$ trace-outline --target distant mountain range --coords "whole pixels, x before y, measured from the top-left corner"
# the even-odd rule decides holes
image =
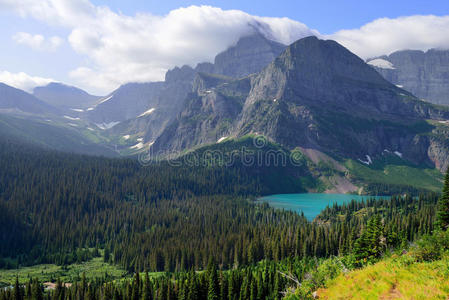
[[[52,82],[45,86],[39,87],[34,88],[33,95],[37,98],[47,103],[56,107],[64,108],[68,109],[79,110],[85,109],[94,104],[100,97],[91,95],[84,91],[78,88],[60,83]]]
[[[336,42],[320,40],[315,37],[304,38],[288,46],[271,41],[259,33],[239,39],[236,44],[215,57],[214,63],[200,63],[194,68],[189,66],[177,67],[167,72],[163,82],[125,84],[105,97],[93,96],[77,88],[55,83],[35,89],[32,95],[5,85],[0,85],[0,110],[11,118],[27,118],[18,132],[37,132],[30,128],[47,121],[40,131],[49,130],[48,126],[55,126],[74,137],[90,147],[74,147],[71,143],[77,139],[70,138],[71,148],[83,153],[133,155],[151,149],[152,153],[163,157],[183,154],[186,150],[210,146],[230,139],[239,140],[248,136],[264,136],[268,143],[277,144],[287,150],[299,150],[309,160],[311,173],[325,183],[330,191],[334,186],[338,192],[354,191],[363,182],[379,182],[378,177],[392,175],[391,163],[396,171],[405,168],[413,178],[425,175],[435,191],[440,175],[432,173],[433,167],[443,172],[449,165],[449,106],[437,106],[428,101],[444,104],[449,95],[447,70],[449,63],[446,52],[433,50],[426,52],[402,51],[365,62]],[[49,134],[37,134],[48,147],[66,151],[64,147],[56,147]],[[17,126],[17,119],[5,118],[2,124]],[[99,146],[95,151],[89,152],[95,144]],[[398,184],[406,184],[398,178]]]
[[[409,91],[413,94],[421,99],[437,104],[449,105],[449,50],[442,50],[432,49],[425,52],[416,50],[410,50],[398,51],[391,54],[368,60],[368,64],[372,66],[389,81]]]

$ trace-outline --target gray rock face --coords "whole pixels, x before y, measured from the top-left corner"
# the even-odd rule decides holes
[[[388,56],[383,56],[376,59],[369,60],[368,63],[373,63],[376,70],[388,80],[396,85],[400,85],[405,89],[417,96],[417,97],[436,104],[440,104],[449,105],[449,50],[438,50],[432,49],[426,52],[409,50],[395,52]],[[381,59],[391,63],[391,67],[380,66],[375,62]]]
[[[156,106],[158,102],[158,97],[164,85],[162,82],[155,82],[153,83],[130,83],[122,86],[107,96],[100,99],[95,106],[87,110],[87,119],[95,123],[102,123],[121,122],[125,120],[135,118],[149,109]]]
[[[221,53],[215,57],[213,73],[220,74],[236,78],[244,77],[250,74],[259,72],[276,58],[286,47],[285,45],[266,39],[262,34],[256,34],[244,37],[239,40],[236,45]]]
[[[231,80],[231,77],[243,77],[261,70],[273,60],[285,47],[284,45],[271,41],[259,34],[243,37],[236,45],[217,55],[214,63],[199,63],[195,69],[188,66],[178,67],[167,71],[164,82],[158,83],[156,89],[151,89],[152,84],[134,85],[130,87],[137,90],[133,92],[129,91],[120,98],[116,94],[127,86],[121,88],[113,93],[114,97],[103,104],[98,105],[94,111],[90,113],[90,119],[99,122],[107,122],[119,121],[123,122],[110,131],[116,134],[130,134],[143,133],[145,141],[153,141],[162,131],[183,109],[187,97],[192,90],[198,90],[207,91],[206,86],[212,87]],[[145,111],[144,106],[148,109],[151,107],[155,108],[155,112],[148,116],[138,117],[141,112]],[[128,107],[131,102],[134,107]],[[198,84],[205,84],[199,88]],[[205,75],[214,73],[218,75]],[[135,96],[138,92],[139,97]]]
[[[261,133],[280,143],[292,148],[297,146],[317,149],[321,151],[344,157],[363,158],[367,155],[374,157],[381,154],[384,149],[392,151],[405,152],[408,159],[417,163],[430,162],[427,156],[428,140],[416,140],[417,131],[407,129],[419,123],[424,127],[420,130],[430,130],[425,125],[424,117],[439,116],[438,110],[418,100],[411,95],[388,82],[356,56],[334,41],[323,41],[310,36],[293,44],[271,64],[254,79],[251,91],[245,103],[237,134]]]
[[[82,109],[87,108],[95,103],[100,97],[91,95],[84,91],[78,88],[59,83],[52,82],[45,86],[39,87],[34,88],[33,95],[39,99],[49,104],[57,107],[66,108],[71,109],[69,108]]]
[[[234,80],[231,78],[215,75],[199,73],[195,80],[194,91],[188,95],[184,108],[177,118],[166,127],[155,141],[152,147],[153,155],[162,156],[182,151],[193,147],[199,145],[217,142],[221,138],[230,136],[234,128],[235,122],[239,117],[245,100],[250,90],[250,78],[246,78],[239,80]]]
[[[437,146],[438,150],[431,149],[431,145],[437,145],[429,136],[435,127],[426,122],[426,119],[445,120],[449,119],[449,111],[419,100],[408,92],[395,86],[386,80],[370,66],[336,42],[319,40],[315,37],[309,37],[293,43],[277,58],[261,72],[239,80],[229,81],[213,80],[209,77],[196,77],[196,89],[189,97],[187,106],[156,140],[154,144],[154,150],[160,153],[181,151],[195,146],[216,142],[220,137],[228,136],[238,137],[247,134],[262,134],[270,139],[291,149],[298,147],[316,149],[335,156],[357,159],[366,159],[366,154],[374,158],[380,155],[386,150],[399,153],[412,163],[443,166],[435,162],[449,159],[449,152]]]

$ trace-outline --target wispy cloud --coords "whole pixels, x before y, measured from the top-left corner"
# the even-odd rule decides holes
[[[33,49],[43,51],[55,51],[58,47],[62,45],[63,39],[57,36],[53,36],[49,38],[47,38],[40,34],[36,34],[34,35],[29,33],[23,32],[18,32],[12,37],[15,42],[32,48]]]

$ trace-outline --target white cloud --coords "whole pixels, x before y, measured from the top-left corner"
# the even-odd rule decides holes
[[[157,16],[147,13],[140,13],[133,16],[128,16],[114,12],[104,6],[95,6],[86,0],[43,0],[39,1],[27,0],[14,1],[10,0],[0,0],[0,7],[12,9],[24,17],[30,16],[50,24],[58,24],[71,30],[68,40],[74,50],[89,59],[87,64],[69,72],[71,76],[84,86],[107,91],[129,81],[150,81],[161,80],[168,69],[186,64],[193,66],[200,62],[213,60],[214,56],[236,42],[243,35],[250,34],[257,28],[267,35],[285,43],[315,33],[302,23],[285,18],[270,18],[253,16],[238,10],[223,10],[219,8],[207,6],[192,6],[173,10],[164,16]]]
[[[52,25],[66,27],[70,32],[68,41],[75,51],[86,58],[84,65],[70,72],[70,76],[81,86],[103,92],[107,92],[121,84],[132,81],[153,81],[162,79],[167,69],[186,64],[193,66],[199,62],[212,60],[216,54],[233,44],[243,35],[251,33],[256,29],[275,40],[288,44],[302,37],[314,34],[322,38],[335,39],[362,58],[372,57],[403,49],[449,48],[449,16],[414,16],[391,19],[385,18],[376,20],[356,29],[342,30],[330,35],[321,35],[300,22],[286,18],[275,18],[254,16],[238,10],[225,10],[209,6],[191,6],[170,11],[167,15],[159,16],[148,13],[140,13],[130,16],[115,12],[105,6],[96,6],[88,0],[0,0],[0,9],[13,10],[24,17],[31,17]],[[34,36],[30,43],[40,43],[33,40]]]
[[[438,48],[449,49],[449,16],[435,16],[431,15],[425,16],[418,15],[392,19],[386,18],[378,19],[365,25],[358,29],[346,30],[342,30],[326,37],[337,41],[362,58],[368,58],[391,53],[395,51],[407,49],[422,50],[427,50],[431,48]]]
[[[165,16],[156,16],[149,14],[138,14],[133,17],[126,16],[114,13],[107,8],[97,8],[96,18],[87,26],[76,26],[72,31],[69,37],[69,42],[76,51],[89,57],[93,63],[93,67],[77,69],[71,75],[86,84],[92,83],[99,84],[103,87],[113,87],[128,81],[153,81],[162,79],[167,69],[186,64],[193,66],[197,63],[205,61],[212,61],[215,55],[237,41],[239,37],[252,33],[257,28],[283,42],[291,42],[295,39],[313,34],[304,24],[285,18],[264,18],[253,16],[237,10],[228,10],[207,6],[192,6],[174,10]]]
[[[6,71],[0,71],[0,82],[7,84],[16,88],[24,90],[28,92],[32,92],[33,88],[37,86],[42,86],[46,85],[51,82],[55,82],[55,80],[49,78],[45,78],[33,76],[31,76],[23,72],[17,73],[13,73]]]
[[[25,45],[32,48],[36,50],[49,51],[54,51],[63,43],[63,39],[57,36],[53,36],[49,38],[45,38],[44,36],[39,34],[33,35],[29,33],[23,32],[18,32],[12,37],[15,42],[19,44]]]

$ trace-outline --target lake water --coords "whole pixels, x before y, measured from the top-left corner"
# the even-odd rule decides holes
[[[359,201],[365,200],[371,198],[381,199],[390,198],[387,196],[371,196],[363,195],[365,196],[346,194],[331,194],[309,193],[303,193],[299,194],[279,194],[262,197],[258,199],[258,202],[267,202],[270,206],[275,208],[295,211],[299,213],[303,212],[305,216],[308,220],[312,220],[327,206],[331,206],[335,203],[340,204],[351,201],[352,199]]]

